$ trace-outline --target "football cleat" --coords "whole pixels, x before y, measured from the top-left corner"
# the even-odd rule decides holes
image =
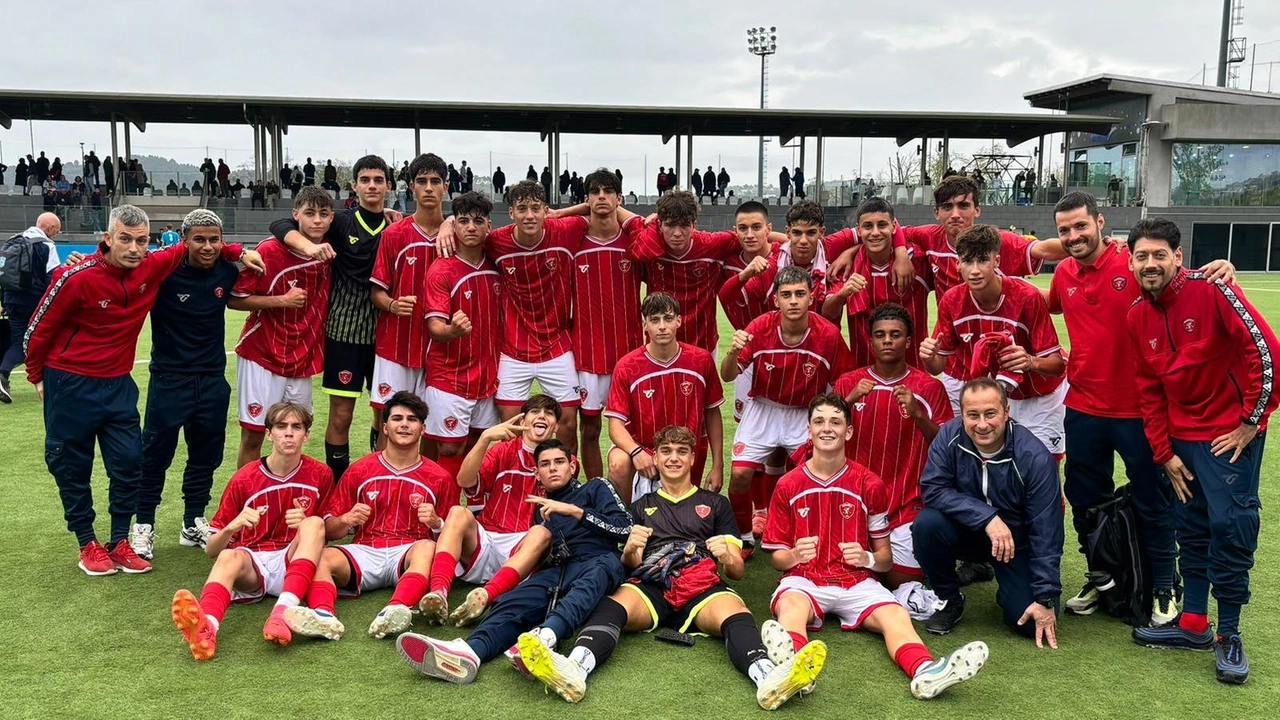
[[[286,621],[283,608],[273,608],[263,628],[263,638],[269,642],[282,646],[290,645],[292,638],[292,632]]]
[[[175,625],[181,631],[195,661],[204,661],[213,658],[216,653],[216,631],[209,621],[198,600],[189,590],[182,589],[176,592],[171,603],[171,615]]]
[[[449,613],[447,599],[440,591],[432,591],[423,596],[418,607],[419,611],[430,625],[442,625],[447,621]]]
[[[341,639],[345,631],[343,623],[333,614],[323,610],[317,610],[303,606],[294,606],[285,609],[283,614],[284,620],[291,631],[303,636],[337,640]]]
[[[569,703],[578,703],[584,698],[586,689],[586,674],[580,665],[548,647],[539,635],[533,632],[527,632],[520,635],[517,642],[519,654],[532,677],[538,680]]]
[[[945,657],[937,659],[920,667],[911,681],[910,689],[913,696],[921,700],[932,699],[954,685],[972,678],[981,670],[989,656],[988,646],[979,640],[967,644]]]
[[[397,635],[408,629],[412,623],[412,610],[406,605],[388,605],[381,610],[374,619],[368,629],[368,634],[372,637],[380,639],[390,635]]]
[[[448,619],[458,627],[464,627],[471,624],[480,618],[488,608],[489,602],[489,594],[483,587],[472,589],[468,594],[464,602],[450,614]]]
[[[811,641],[798,651],[790,661],[774,667],[759,686],[757,692],[757,701],[761,708],[768,710],[774,710],[815,682],[822,670],[827,653],[827,646],[821,641]]]

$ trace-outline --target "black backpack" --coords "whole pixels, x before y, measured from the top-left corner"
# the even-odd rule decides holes
[[[31,289],[33,280],[32,271],[32,240],[20,233],[11,237],[0,246],[0,289],[15,292],[25,292]]]
[[[1115,585],[1100,592],[1100,609],[1134,627],[1144,627],[1150,624],[1153,595],[1150,561],[1141,542],[1141,519],[1134,504],[1128,484],[1116,489],[1114,499],[1085,511],[1089,529],[1085,539],[1085,553],[1090,571],[1087,578],[1096,586],[1105,587],[1110,580]],[[1180,580],[1175,576],[1175,595],[1180,594]]]

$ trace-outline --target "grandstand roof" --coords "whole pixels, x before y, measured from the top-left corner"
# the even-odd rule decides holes
[[[706,136],[777,136],[783,141],[821,131],[825,137],[894,137],[900,146],[920,137],[1005,139],[1012,145],[1043,135],[1067,131],[1079,131],[1106,135],[1117,121],[1107,116],[1072,114],[922,112],[524,104],[362,99],[179,95],[0,89],[0,126],[9,127],[11,120],[108,122],[112,113],[125,117],[141,130],[149,123],[250,124],[266,118],[286,128],[292,126],[353,127],[544,133],[554,128],[561,133],[659,135],[665,139],[683,133]]]
[[[1151,95],[1159,92],[1170,93],[1179,98],[1197,101],[1230,104],[1280,104],[1280,94],[1264,92],[1109,74],[1101,74],[1027,92],[1023,96],[1033,107],[1057,110],[1068,110],[1071,102],[1107,98],[1124,95]]]

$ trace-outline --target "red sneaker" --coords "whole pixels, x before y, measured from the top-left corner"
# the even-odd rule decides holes
[[[171,604],[171,614],[174,622],[183,635],[195,660],[202,661],[212,659],[216,652],[216,631],[208,620],[198,600],[190,591],[183,589],[176,592]]]
[[[116,574],[117,568],[105,549],[98,541],[94,540],[80,548],[78,566],[87,574],[91,576],[99,576]]]
[[[268,641],[283,646],[289,645],[292,638],[292,633],[284,617],[284,608],[276,607],[272,611],[263,628],[263,637]]]
[[[140,574],[152,571],[152,566],[149,562],[138,556],[127,539],[122,539],[116,543],[114,547],[106,553],[117,568],[128,574]]]

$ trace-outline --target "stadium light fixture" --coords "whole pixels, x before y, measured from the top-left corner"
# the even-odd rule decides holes
[[[747,29],[747,40],[749,52],[761,58],[760,108],[764,109],[767,105],[767,57],[777,52],[777,30],[776,26],[765,27],[760,26]],[[760,135],[759,142],[757,199],[764,200],[763,190],[765,169],[764,153],[765,137]]]

